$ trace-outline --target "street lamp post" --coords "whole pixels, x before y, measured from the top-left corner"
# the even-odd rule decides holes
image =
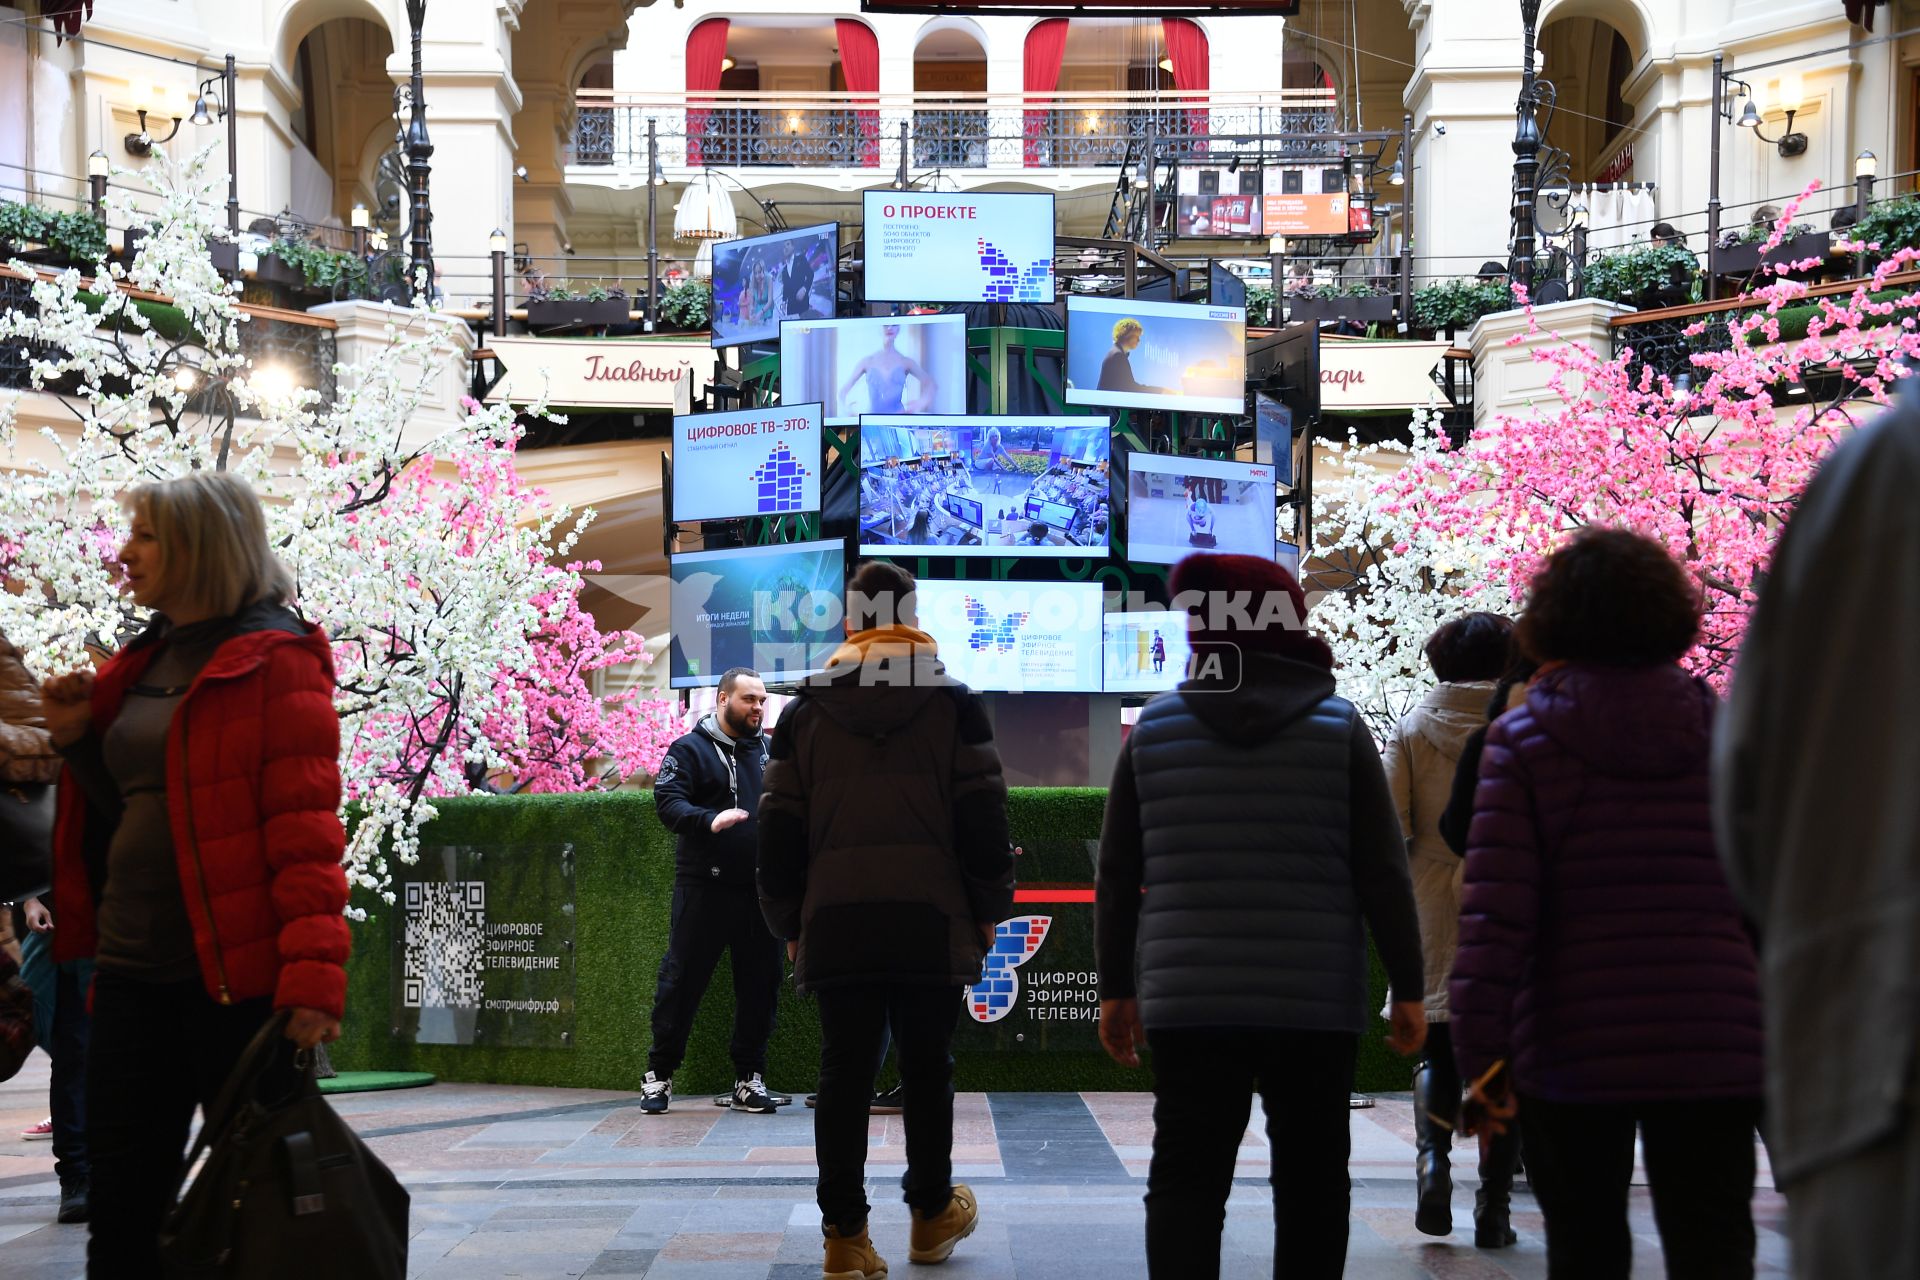
[[[90,209],[93,217],[104,224],[105,215],[104,202],[109,177],[110,161],[105,151],[97,148],[89,155],[87,165]]]
[[[665,182],[659,159],[656,122],[650,115],[647,120],[648,184],[647,201],[647,231],[648,265],[646,327],[648,331],[657,330],[658,300],[657,205],[657,189]]]
[[[505,266],[509,239],[503,230],[496,228],[489,237],[492,295],[492,317],[495,336],[504,336],[508,322]]]
[[[1509,276],[1515,285],[1530,289],[1535,251],[1535,200],[1542,137],[1536,115],[1536,27],[1541,0],[1520,0],[1524,47],[1521,89],[1517,104],[1516,134],[1511,145],[1515,156],[1512,216],[1514,221]]]
[[[409,274],[416,304],[430,300],[434,293],[429,192],[430,159],[434,149],[429,137],[424,102],[422,35],[427,0],[407,0],[406,6],[411,29],[410,117],[406,133],[407,167],[409,178]]]
[[[1856,221],[1864,220],[1869,214],[1874,184],[1877,173],[1877,158],[1872,151],[1861,151],[1856,159],[1855,171],[1856,179],[1856,202],[1855,207]]]
[[[1717,51],[1712,58],[1712,107],[1708,204],[1707,209],[1707,236],[1705,297],[1711,301],[1718,297],[1718,258],[1722,208],[1720,190],[1721,127],[1725,106],[1726,83],[1723,54]]]
[[[228,194],[227,207],[229,231],[237,237],[240,229],[240,209],[237,186],[237,106],[235,97],[237,90],[236,56],[229,52],[224,59],[223,86],[227,131]]]

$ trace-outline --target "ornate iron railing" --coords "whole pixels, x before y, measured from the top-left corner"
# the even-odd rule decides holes
[[[845,94],[798,97],[768,93],[651,99],[584,89],[577,100],[569,164],[642,170],[648,165],[647,120],[653,120],[661,164],[670,168],[696,166],[896,169],[904,157],[911,168],[960,170],[1105,168],[1122,162],[1131,144],[1149,140],[1162,160],[1260,153],[1271,159],[1337,157],[1338,143],[1318,139],[1338,129],[1337,105],[1322,91],[1283,90],[1269,95],[1163,94],[861,97]]]

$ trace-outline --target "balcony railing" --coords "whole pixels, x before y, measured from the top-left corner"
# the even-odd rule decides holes
[[[1150,141],[1163,160],[1263,152],[1269,159],[1337,157],[1339,145],[1322,137],[1337,130],[1337,106],[1324,90],[1280,90],[1265,94],[1187,93],[1000,95],[917,94],[904,96],[756,93],[656,96],[583,89],[578,98],[570,164],[644,171],[648,163],[647,122],[652,120],[663,167],[898,168],[904,142],[909,168],[954,170],[1087,169],[1115,166]]]

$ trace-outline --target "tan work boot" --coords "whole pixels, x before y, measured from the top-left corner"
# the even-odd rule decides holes
[[[823,1280],[885,1280],[888,1274],[887,1262],[874,1250],[867,1228],[863,1228],[857,1235],[843,1237],[835,1227],[825,1227]]]
[[[917,1210],[912,1214],[909,1261],[920,1264],[932,1264],[946,1262],[959,1242],[975,1231],[979,1215],[977,1198],[968,1185],[955,1184],[951,1201],[941,1213],[931,1217],[923,1217]]]

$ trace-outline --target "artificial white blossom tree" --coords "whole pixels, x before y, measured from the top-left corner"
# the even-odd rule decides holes
[[[56,391],[77,421],[65,430],[43,429],[57,461],[32,464],[16,451],[17,396],[0,405],[0,463],[10,467],[0,493],[0,626],[41,673],[65,671],[121,644],[147,621],[123,594],[113,557],[127,523],[118,499],[133,486],[203,468],[225,468],[249,479],[267,502],[270,537],[297,577],[296,607],[325,630],[334,646],[346,803],[359,805],[345,861],[353,884],[386,893],[392,878],[387,853],[411,862],[434,795],[466,792],[465,764],[510,768],[527,750],[528,674],[547,670],[535,643],[572,615],[581,583],[576,569],[558,567],[591,514],[541,509],[539,494],[519,484],[513,469],[514,409],[467,404],[456,425],[431,433],[410,430],[456,352],[447,322],[427,312],[396,311],[383,348],[358,367],[334,366],[331,398],[246,355],[247,316],[211,263],[206,242],[227,234],[212,218],[225,181],[202,153],[177,166],[158,150],[146,176],[159,202],[131,264],[100,260],[90,281],[73,269],[45,278],[17,261],[11,271],[31,279],[32,304],[0,313],[0,343],[27,344],[34,387]]]

